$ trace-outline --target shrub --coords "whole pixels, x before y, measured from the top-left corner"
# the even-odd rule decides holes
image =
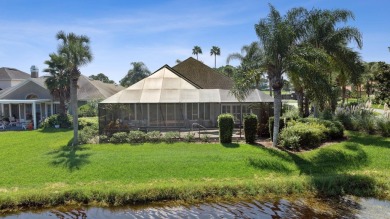
[[[177,139],[181,136],[180,135],[179,132],[166,132],[163,137],[163,141],[167,143],[172,143]]]
[[[161,133],[158,131],[152,131],[150,132],[149,132],[145,135],[147,135],[147,139],[149,142],[156,143],[160,142],[161,138]]]
[[[62,128],[68,128],[72,127],[72,116],[69,114],[61,115],[57,114],[53,114],[55,115],[50,116],[44,120],[41,124],[41,127],[44,128],[55,127],[53,126],[58,125]]]
[[[356,131],[361,130],[359,131],[364,131],[369,134],[373,134],[375,131],[376,124],[375,126],[376,119],[373,110],[371,109],[366,108],[364,105],[360,104],[361,105],[357,105],[348,107],[338,108],[336,111],[336,119],[342,123],[347,130],[352,130]]]
[[[210,136],[206,134],[201,137],[202,142],[203,142],[207,143],[211,141]]]
[[[314,118],[303,118],[297,120],[298,122],[314,124],[319,124],[323,125],[326,129],[324,130],[325,136],[326,134],[327,139],[338,139],[343,137],[344,135],[344,128],[342,124],[338,121],[333,121],[325,120]]]
[[[279,126],[279,132],[284,128],[285,128],[287,124],[286,123],[290,121],[294,121],[293,120],[292,118],[280,117]],[[275,117],[269,117],[269,129],[270,137],[272,140],[273,136],[274,119],[274,118]]]
[[[79,107],[78,110],[78,116],[81,117],[93,117],[97,116],[97,114],[98,104],[99,100],[93,100],[89,101],[85,104]]]
[[[109,140],[108,136],[104,135],[100,135],[99,138],[99,143],[105,143],[109,141]]]
[[[110,142],[116,144],[125,143],[129,142],[128,135],[128,133],[126,132],[116,132],[118,133],[114,133],[110,139]]]
[[[244,116],[244,127],[245,139],[247,143],[254,143],[256,139],[257,127],[258,119],[257,121],[257,116],[253,114],[249,114]]]
[[[380,134],[384,137],[390,137],[390,119],[384,118],[377,120],[377,128]]]
[[[130,131],[128,135],[128,142],[131,143],[136,144],[143,143],[145,142],[147,138],[147,134],[141,131]]]
[[[97,130],[98,128],[98,117],[86,117],[82,118],[79,118],[78,121],[78,126],[80,130],[84,129],[85,127],[90,126],[96,127]]]
[[[230,114],[220,114],[218,117],[219,136],[221,144],[222,143],[231,143],[232,141],[232,139],[234,124],[233,116]]]
[[[279,141],[283,147],[291,147],[298,148],[296,147],[313,148],[318,147],[322,141],[326,139],[325,131],[328,129],[324,125],[315,123],[304,123],[298,122],[291,126],[284,128],[281,132],[279,137]],[[295,142],[299,140],[299,145]],[[294,145],[286,145],[290,143]]]
[[[283,130],[280,134],[280,138],[279,136],[280,141],[280,145],[283,147],[292,149],[297,150],[300,148],[300,138],[295,132],[288,130]]]
[[[85,129],[80,130],[79,135],[79,143],[82,144],[93,143],[95,144],[99,142],[97,141],[98,131],[97,126],[87,126],[83,128]]]
[[[358,121],[359,123],[359,130],[363,131],[368,134],[374,134],[376,130],[376,120],[375,116],[370,116],[367,115],[360,117]]]
[[[189,143],[190,142],[194,142],[195,140],[195,134],[193,133],[190,133],[186,134],[183,138],[184,141]]]

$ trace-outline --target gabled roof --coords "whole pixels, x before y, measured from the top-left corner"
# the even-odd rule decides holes
[[[229,78],[206,65],[199,61],[191,57],[173,67],[173,69],[183,76],[183,78],[187,79],[198,86],[203,89],[225,89],[230,90],[233,85],[233,81]]]
[[[14,68],[2,67],[0,69],[0,80],[18,80],[27,79],[31,77],[30,74],[24,72]]]
[[[96,80],[92,80],[85,76],[81,75],[78,82],[78,100],[104,99],[111,96],[116,93],[124,89],[121,85],[107,84]],[[47,96],[51,97],[50,93],[45,84],[46,77],[42,77],[38,78],[30,78],[12,87],[2,90],[0,94],[0,99],[12,99],[12,96],[19,96],[14,94],[30,92],[28,93],[34,93],[34,90],[39,89],[41,94],[47,97]]]

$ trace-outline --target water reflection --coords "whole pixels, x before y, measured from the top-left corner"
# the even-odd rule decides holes
[[[274,218],[320,218],[390,218],[390,202],[373,199],[360,199],[352,197],[347,197],[339,200],[327,200],[291,199],[279,199],[266,202],[257,200],[241,201],[224,201],[216,203],[207,203],[188,205],[136,206],[121,208],[75,208],[71,209],[62,207],[38,212],[22,212],[14,214],[4,215],[1,218],[14,219],[22,219],[26,218],[31,219],[60,218],[58,219],[115,218],[121,219],[128,218]]]

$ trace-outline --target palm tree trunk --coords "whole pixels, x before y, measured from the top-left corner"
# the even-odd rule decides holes
[[[273,136],[273,140],[272,138],[273,143],[273,147],[276,147],[278,142],[279,130],[280,119],[282,102],[281,103],[282,97],[281,92],[281,88],[277,88],[279,89],[274,89],[274,119]]]
[[[342,105],[344,105],[346,97],[346,86],[343,85],[342,88]]]
[[[310,113],[309,108],[309,99],[306,94],[305,96],[304,94],[304,117],[308,117]]]
[[[215,55],[215,69],[216,67],[216,53]]]
[[[78,78],[71,78],[71,87],[70,92],[71,104],[71,108],[73,116],[73,129],[74,133],[73,140],[73,147],[76,147],[78,144],[78,120],[77,101],[77,84]]]
[[[61,115],[65,115],[66,113],[65,100],[62,95],[61,95],[59,99],[59,114]]]
[[[297,102],[299,114],[300,117],[303,117],[304,115],[304,108],[303,95],[304,95],[302,90],[296,90]]]

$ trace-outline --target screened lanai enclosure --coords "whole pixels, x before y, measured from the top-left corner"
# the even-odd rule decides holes
[[[267,120],[273,103],[273,98],[266,94],[258,90],[253,89],[244,100],[239,101],[232,95],[228,89],[206,89],[197,83],[175,70],[166,65],[148,77],[125,89],[99,103],[99,134],[110,135],[115,132],[133,130],[177,130],[190,129],[196,126],[201,126],[205,128],[217,128],[217,117],[223,113],[231,113],[234,117],[234,121],[237,127],[241,125],[245,114],[254,113],[262,118],[262,114],[267,114]]]
[[[99,120],[100,134],[110,134],[117,131],[140,130],[179,130],[177,129],[186,130],[199,126],[206,128],[217,128],[217,116],[223,113],[231,113],[234,118],[235,125],[239,126],[243,124],[243,115],[252,113],[257,114],[260,119],[266,115],[267,119],[271,111],[272,104],[245,103],[242,104],[238,103],[123,103],[119,104],[105,103],[99,104]]]

